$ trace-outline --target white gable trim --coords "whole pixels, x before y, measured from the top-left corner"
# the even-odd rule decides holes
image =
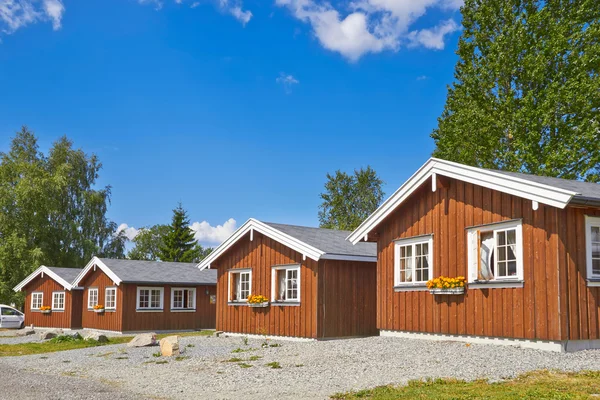
[[[256,231],[300,253],[304,256],[317,261],[326,253],[274,228],[257,220],[251,218],[239,228],[227,239],[197,265],[202,270],[209,268],[211,263],[219,257],[239,240],[250,232],[250,240],[253,240],[254,236],[253,232]]]
[[[346,239],[355,244],[367,236],[369,232],[389,215],[419,187],[428,179],[435,179],[436,175],[445,176],[530,200],[535,204],[540,203],[563,209],[577,193],[572,191],[566,190],[516,177],[503,174],[497,172],[434,158],[431,158],[416,172],[350,235]],[[437,190],[434,183],[431,190]]]
[[[101,269],[114,283],[117,287],[122,281],[116,274],[101,261],[98,257],[94,256],[73,282],[74,287],[79,285],[83,279],[92,268],[96,267]]]
[[[73,287],[73,285],[62,278],[47,267],[42,265],[32,273],[16,286],[13,290],[17,292],[21,291],[24,287],[39,275],[43,274],[47,275],[58,283],[63,286],[64,289],[70,291]]]

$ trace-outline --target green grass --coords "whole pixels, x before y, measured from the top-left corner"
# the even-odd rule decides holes
[[[262,356],[254,355],[250,357],[249,356],[248,361],[256,361],[263,357]]]
[[[349,400],[358,399],[381,400],[434,399],[443,400],[461,400],[474,399],[497,400],[522,399],[533,400],[541,399],[564,400],[580,400],[600,397],[600,371],[589,371],[577,373],[568,373],[543,370],[524,374],[515,379],[493,383],[483,380],[469,382],[453,379],[442,379],[411,381],[405,386],[384,386],[373,389],[337,394],[331,398]]]
[[[252,365],[245,363],[239,363],[238,365],[242,368],[248,368],[252,367]]]
[[[159,351],[154,353],[151,355],[154,357],[161,357],[162,355],[163,354]]]
[[[156,361],[155,364],[167,364],[168,362],[167,360],[164,360],[160,361]]]
[[[279,362],[273,362],[266,364],[266,366],[271,367],[273,369],[278,369],[282,368]]]
[[[175,361],[183,361],[191,358],[188,356],[176,356],[175,359]]]
[[[232,350],[232,353],[237,353],[248,352],[258,350],[254,348],[251,348],[245,349],[239,348]]]
[[[234,357],[224,361],[225,362],[239,362],[244,361],[243,359],[236,357]]]
[[[36,343],[8,344],[0,344],[0,357],[15,356],[50,353],[69,350],[109,345],[126,343],[130,341],[133,337],[111,337],[107,343],[100,343],[91,340],[87,341],[83,340],[61,340],[53,341],[54,339],[49,340],[44,342]]]

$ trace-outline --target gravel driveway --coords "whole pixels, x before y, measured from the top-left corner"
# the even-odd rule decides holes
[[[279,342],[281,347],[261,348],[261,341],[251,340],[245,346],[241,338],[209,337],[183,337],[180,342],[187,358],[179,360],[152,356],[159,348],[128,348],[124,345],[115,345],[39,355],[0,358],[0,395],[10,393],[8,398],[65,399],[109,398],[114,399],[156,398],[181,399],[211,398],[222,399],[324,399],[333,393],[393,383],[404,383],[408,380],[429,377],[453,377],[466,379],[487,378],[494,380],[512,377],[527,371],[547,368],[571,371],[586,369],[600,370],[600,350],[563,354],[509,347],[380,337],[316,342]],[[241,358],[250,367],[244,368],[237,362],[226,362],[233,357]],[[282,368],[274,369],[264,364],[278,362]],[[248,351],[233,353],[238,347]]]

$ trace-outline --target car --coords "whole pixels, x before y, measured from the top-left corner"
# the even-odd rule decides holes
[[[0,304],[0,328],[10,328],[21,329],[24,327],[24,323],[25,317],[23,313],[12,307],[4,304]]]

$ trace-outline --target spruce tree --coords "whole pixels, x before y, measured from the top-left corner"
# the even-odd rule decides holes
[[[161,261],[172,262],[199,262],[203,249],[197,242],[194,237],[194,233],[190,226],[190,221],[186,212],[180,203],[177,208],[173,210],[172,222],[168,227],[168,231],[163,238],[163,243],[160,245],[158,255]]]

